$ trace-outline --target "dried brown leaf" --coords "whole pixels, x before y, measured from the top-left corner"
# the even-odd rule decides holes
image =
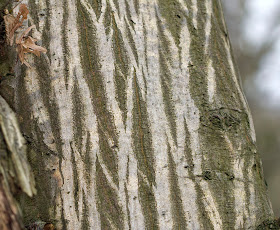
[[[27,19],[27,16],[29,12],[26,5],[25,4],[21,4],[19,8],[19,11],[16,17],[10,14],[4,16],[5,25],[6,29],[7,41],[12,47],[14,40],[14,34],[18,28],[22,26],[23,21]]]
[[[35,25],[33,25],[29,27],[21,34],[22,35],[17,38],[16,39],[16,44],[20,44],[22,41],[23,37],[24,37],[32,30],[30,29],[36,28]]]
[[[22,21],[26,20],[27,18],[28,13],[29,15],[29,11],[26,5],[27,4],[21,4],[19,7],[19,11],[18,15],[22,16]]]
[[[15,34],[11,34],[11,30],[12,31],[15,20],[15,17],[10,14],[8,14],[3,17],[4,18],[6,33],[6,39],[8,44],[12,46],[13,45],[14,35]]]
[[[26,37],[30,31],[34,28],[37,28],[33,25],[29,27],[18,37],[17,37],[15,42],[17,45],[17,51],[20,61],[30,68],[32,67],[29,64],[26,60],[26,56],[24,56],[28,53],[32,53],[39,57],[41,52],[45,53],[48,51],[43,47],[39,46],[34,42],[37,42],[37,39],[35,39],[30,36]],[[29,11],[26,5],[25,4],[21,4],[19,8],[19,11],[16,17],[15,17],[10,14],[4,16],[4,18],[6,29],[7,41],[12,47],[14,40],[14,35],[16,30],[21,26],[22,26],[23,21],[26,20],[28,15]]]
[[[22,64],[24,61],[24,51],[22,46],[20,44],[19,46],[18,44],[17,49],[18,56]]]
[[[31,50],[45,53],[48,51],[43,47],[36,45],[34,41],[35,41],[37,40],[33,40],[33,38],[29,36],[22,42],[22,45],[24,48],[31,49]]]
[[[29,36],[26,38],[23,37],[23,38],[17,41],[22,41],[19,43],[17,43],[17,50],[19,57],[20,61],[29,67],[31,66],[24,60],[26,59],[25,54],[30,53],[32,53],[36,55],[36,56],[40,56],[40,54],[41,52],[46,53],[47,51],[45,48],[37,45],[35,43],[37,40]]]

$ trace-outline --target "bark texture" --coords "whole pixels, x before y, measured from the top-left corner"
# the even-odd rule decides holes
[[[21,199],[26,223],[31,223],[39,220],[52,223],[59,229],[243,229],[253,229],[274,218],[265,186],[260,159],[256,149],[254,128],[248,106],[239,83],[238,72],[234,63],[219,0],[24,0],[30,11],[29,24],[35,24],[38,30],[34,35],[41,39],[48,52],[39,58],[30,55],[28,61],[33,65],[32,69],[15,64],[15,76],[3,81],[1,91],[18,115],[23,133],[29,142],[31,164],[36,177],[38,194],[34,199]]]
[[[0,230],[19,230],[23,229],[23,225],[21,215],[21,211],[16,200],[13,198],[21,191],[25,193],[29,196],[36,194],[34,179],[29,166],[26,155],[26,148],[25,141],[20,131],[16,116],[4,99],[0,95],[0,128],[1,126],[0,135]]]

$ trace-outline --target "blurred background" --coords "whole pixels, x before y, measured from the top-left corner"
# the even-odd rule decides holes
[[[274,211],[276,217],[280,217],[280,0],[221,0],[223,4],[224,12],[235,57],[238,64],[243,83],[243,87],[253,116],[256,132],[258,149],[261,155],[265,176],[268,186],[270,198]]]

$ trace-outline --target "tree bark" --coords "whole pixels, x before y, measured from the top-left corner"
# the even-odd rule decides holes
[[[251,115],[240,85],[238,71],[234,62],[219,0],[130,0],[24,0],[30,10],[29,25],[35,24],[38,31],[33,34],[42,40],[42,46],[47,48],[48,52],[40,57],[29,55],[27,60],[34,68],[27,68],[15,59],[14,76],[2,80],[1,93],[17,113],[23,135],[28,139],[29,157],[36,180],[38,194],[33,199],[21,198],[25,224],[41,221],[54,224],[57,229],[241,229],[255,229],[274,219],[264,180],[261,163],[256,147],[256,139]]]
[[[19,230],[23,229],[23,226],[20,208],[15,198],[21,191],[29,196],[36,194],[34,179],[30,169],[26,154],[26,146],[25,141],[20,131],[19,126],[14,113],[4,99],[0,96],[0,172],[0,230]]]

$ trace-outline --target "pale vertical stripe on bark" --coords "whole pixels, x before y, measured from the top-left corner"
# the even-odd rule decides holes
[[[32,105],[32,109],[31,107],[33,119],[37,119],[37,120],[39,124],[40,131],[42,132],[43,136],[44,139],[42,140],[52,151],[56,152],[56,147],[54,143],[54,139],[50,123],[50,120],[48,112],[42,100],[42,98],[37,77],[38,77],[36,70],[31,69],[26,71],[25,81],[25,85]]]
[[[91,178],[92,181],[95,181],[95,166],[96,156],[99,151],[98,147],[98,138],[96,138],[97,130],[97,123],[93,108],[91,101],[91,97],[90,93],[89,88],[84,78],[85,76],[82,69],[80,55],[78,40],[77,19],[76,13],[78,9],[75,7],[75,1],[71,0],[67,0],[68,19],[66,23],[66,35],[67,45],[69,52],[67,58],[68,63],[69,67],[70,79],[76,80],[80,93],[82,102],[84,107],[85,119],[83,122],[84,128],[86,133],[83,137],[84,141],[86,139],[87,133],[89,133],[91,142],[93,145],[94,149],[91,149],[91,160],[93,163]],[[78,193],[79,197],[78,206],[79,204],[79,217],[85,214],[93,221],[89,221],[89,228],[93,228],[100,229],[100,224],[99,215],[97,211],[96,202],[96,186],[94,182],[91,187],[86,186],[85,176],[83,175],[84,169],[83,171],[84,166],[80,154],[76,149],[75,154],[75,161],[77,165],[79,176],[78,180],[80,185],[79,188],[80,188]],[[83,213],[83,194],[85,194],[85,200],[89,203],[88,208],[89,208],[88,213]],[[73,140],[74,144],[76,142]],[[85,149],[85,146],[82,148]]]
[[[68,81],[68,89],[66,89],[66,84],[64,76],[64,54],[62,48],[62,32],[63,22],[62,20],[64,8],[63,2],[50,0],[49,2],[50,6],[50,30],[49,32],[51,37],[49,49],[50,57],[50,67],[52,82],[54,101],[55,99],[58,109],[58,118],[60,125],[60,136],[63,143],[62,146],[62,160],[60,164],[61,171],[63,180],[63,184],[61,190],[62,207],[57,207],[58,209],[62,208],[62,212],[66,221],[67,221],[69,225],[76,229],[80,228],[80,223],[77,215],[75,211],[75,201],[73,187],[74,189],[73,174],[73,166],[71,162],[71,148],[70,144],[73,139],[73,125],[72,102],[71,97],[73,86],[73,76],[69,76]],[[56,216],[57,220],[62,216]]]
[[[197,13],[198,9],[197,6],[197,0],[192,0],[192,8],[193,20],[193,24],[196,29],[197,29]]]
[[[128,164],[127,169],[127,174],[128,180],[127,178],[128,200],[128,210],[130,214],[130,218],[131,220],[130,224],[132,229],[145,229],[144,217],[142,211],[141,206],[139,202],[138,184],[137,169],[137,162],[135,158],[134,154],[130,154],[132,153],[131,142],[128,144],[130,152],[128,152],[127,159],[128,157],[127,164]],[[128,111],[126,127],[127,133],[127,140],[131,141],[132,131],[132,120],[133,98],[133,93],[132,89],[133,81],[132,74],[131,74],[128,80],[128,90],[127,109]],[[133,71],[134,70],[129,71],[132,73]]]
[[[147,82],[147,107],[151,124],[152,138],[155,162],[155,184],[154,191],[157,204],[157,209],[159,221],[159,229],[171,229],[173,225],[173,222],[171,214],[170,191],[169,184],[166,180],[168,177],[168,167],[166,167],[168,159],[166,137],[165,139],[166,131],[165,131],[167,120],[164,111],[162,93],[160,85],[159,53],[157,35],[158,37],[155,6],[156,8],[156,1],[150,1],[146,3],[148,6],[146,10],[143,14],[144,21],[146,26],[147,36],[146,46],[147,48],[147,67],[149,80]]]
[[[212,16],[212,1],[210,0],[206,0],[205,2],[207,15],[207,19],[205,29],[205,37],[206,35],[205,44],[205,54],[207,58],[208,67],[207,65],[208,70],[207,75],[208,73],[207,79],[208,77],[208,90],[209,102],[213,104],[216,87],[215,72],[215,71],[213,67],[213,63],[211,59],[211,54],[209,51],[209,46],[211,31],[212,26],[211,22]]]
[[[169,87],[174,90],[172,90],[173,95],[173,99],[176,103],[175,108],[177,132],[177,146],[174,150],[174,159],[177,166],[176,170],[178,174],[179,185],[181,192],[182,196],[182,200],[183,206],[187,221],[187,225],[188,229],[200,229],[198,209],[196,205],[197,193],[195,189],[195,182],[188,178],[190,177],[188,171],[183,167],[188,165],[187,160],[184,155],[186,134],[184,128],[184,123],[186,119],[188,119],[190,126],[193,121],[190,121],[187,116],[187,108],[194,105],[188,105],[190,101],[188,89],[188,83],[189,73],[182,73],[182,69],[180,67],[179,51],[172,37],[171,33],[167,31],[164,31],[165,35],[170,43],[171,53],[171,59],[172,63],[169,63],[169,68],[172,74],[172,86]],[[184,24],[181,34],[181,45],[182,58],[184,55],[184,62],[187,66],[189,61],[189,51],[190,41],[187,26],[188,25]]]
[[[214,102],[214,97],[216,88],[215,73],[215,69],[214,71],[212,60],[209,60],[208,67],[208,90],[209,102],[212,103]]]

